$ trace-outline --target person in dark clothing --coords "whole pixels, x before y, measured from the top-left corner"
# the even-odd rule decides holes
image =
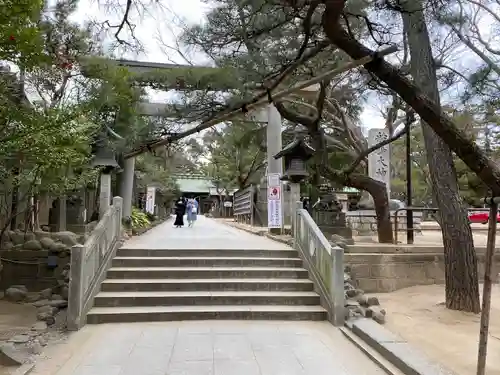
[[[175,208],[175,212],[176,216],[174,224],[175,227],[180,228],[184,225],[183,217],[184,217],[185,212],[186,208],[186,204],[182,198],[180,198],[177,202]]]

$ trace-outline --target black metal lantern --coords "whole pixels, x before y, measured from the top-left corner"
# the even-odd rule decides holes
[[[282,179],[294,183],[299,183],[306,177],[309,175],[306,167],[306,161],[310,159],[313,155],[315,150],[306,143],[301,135],[296,134],[294,141],[282,149],[279,153],[274,156],[275,159],[279,159],[283,157],[285,161],[285,171]]]

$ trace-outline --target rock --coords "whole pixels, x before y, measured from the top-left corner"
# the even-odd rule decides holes
[[[357,302],[362,306],[368,306],[367,302],[368,298],[366,295],[362,294],[356,297]]]
[[[45,237],[40,239],[40,243],[44,249],[52,249],[52,245],[53,247],[56,243],[52,238],[48,237]]]
[[[5,292],[5,299],[12,302],[17,302],[24,301],[27,296],[27,291],[25,290],[20,289],[12,287],[9,287]]]
[[[40,293],[41,296],[45,299],[50,299],[52,295],[52,290],[51,288],[47,288],[43,290]]]
[[[346,299],[345,305],[346,307],[351,308],[351,307],[353,308],[360,307],[359,301],[358,303],[357,301],[348,299],[347,301]]]
[[[38,342],[39,342],[41,346],[45,346],[47,345],[47,341],[43,336],[39,336],[41,337],[38,337]]]
[[[48,328],[46,323],[42,321],[38,322],[36,322],[31,328],[32,331],[39,332],[43,332],[47,330],[47,328]]]
[[[54,315],[57,313],[58,309],[55,307],[47,305],[43,306],[42,306],[37,309],[37,319],[41,321],[43,321],[47,323],[47,325],[52,325],[55,323],[55,319]]]
[[[69,294],[69,289],[67,285],[63,285],[61,289],[61,295],[62,299],[67,300],[68,300]]]
[[[18,344],[25,343],[29,341],[30,341],[30,336],[25,334],[19,334],[21,335],[16,335],[9,339],[8,342],[16,343]]]
[[[30,348],[33,354],[38,355],[42,353],[43,349],[41,344],[40,344],[38,340],[34,340],[32,344],[31,343]]]
[[[64,232],[59,232],[53,233],[53,238],[54,238],[58,240],[64,244],[71,247],[78,244],[78,237],[75,233],[68,231],[62,231]]]
[[[377,297],[372,296],[367,298],[367,302],[366,302],[368,306],[378,306],[380,305],[379,301]]]
[[[51,299],[52,301],[63,300],[62,296],[57,294],[53,294],[51,297]]]
[[[380,324],[384,324],[386,320],[386,316],[384,314],[378,313],[374,313],[372,317],[373,320]]]
[[[11,343],[5,343],[0,346],[0,365],[7,366],[18,366],[23,364],[27,362],[29,358],[29,354],[25,351],[21,350],[17,348]]]
[[[24,235],[24,241],[26,242],[32,240],[36,240],[36,236],[35,233],[31,232],[26,232]]]
[[[34,240],[30,240],[24,243],[23,248],[27,250],[41,250],[42,248],[40,241],[33,239]]]
[[[346,296],[349,298],[355,297],[363,293],[364,292],[358,289],[349,289],[345,291]]]
[[[16,244],[18,245],[14,245],[12,249],[13,250],[22,250],[23,248],[23,244]]]
[[[70,272],[69,269],[64,269],[61,273],[61,277],[64,281],[68,283],[69,281],[70,276]]]
[[[43,321],[47,323],[47,325],[51,326],[51,325],[55,324],[55,318],[52,314],[48,313],[40,313],[38,314],[37,315],[37,319],[41,321]]]
[[[54,252],[59,253],[66,251],[68,249],[69,249],[68,245],[63,244],[65,243],[59,242],[54,242],[52,246],[51,245],[50,250]]]
[[[42,299],[32,303],[32,306],[36,307],[40,307],[44,306],[49,305],[50,301],[46,298]]]
[[[9,250],[13,249],[14,245],[12,242],[8,241],[6,242],[2,245],[2,249],[5,250]]]
[[[0,291],[0,300],[3,299],[4,299],[5,293],[2,291]],[[0,266],[0,270],[1,272],[1,268]]]
[[[38,293],[28,293],[26,300],[27,303],[34,303],[38,301],[42,298],[40,294]]]
[[[14,231],[10,231],[9,234],[10,239],[13,244],[14,242],[14,245],[21,245],[25,242],[24,237],[24,233],[18,230]]]
[[[58,300],[54,300],[48,302],[50,303],[47,305],[54,307],[58,308],[60,308],[58,309],[67,307],[68,303],[68,301],[62,299]]]
[[[28,288],[24,285],[18,284],[20,285],[12,285],[8,288],[13,288],[21,290],[27,293],[28,293]]]

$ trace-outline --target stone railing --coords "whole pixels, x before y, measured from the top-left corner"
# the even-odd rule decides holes
[[[123,201],[121,197],[114,197],[112,204],[100,220],[83,245],[76,245],[72,247],[71,257],[67,324],[69,330],[78,330],[86,323],[86,315],[91,307],[94,298],[99,289],[100,285],[104,278],[117,249],[120,244],[122,229],[122,203]]]
[[[337,246],[333,247],[320,230],[308,212],[308,211],[302,208],[302,204],[298,201],[293,228],[294,246],[301,254],[308,270],[321,296],[323,301],[327,306],[330,321],[337,326],[341,326],[344,324],[345,314],[344,308],[345,304],[344,287],[344,253],[343,249]]]

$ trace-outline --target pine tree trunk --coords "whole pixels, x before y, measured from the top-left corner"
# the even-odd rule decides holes
[[[372,196],[376,214],[378,239],[379,243],[393,243],[393,233],[390,215],[389,200],[385,184],[365,175],[355,174],[351,174],[345,182],[347,186],[366,191]]]
[[[478,282],[477,263],[472,234],[466,211],[459,193],[456,172],[451,151],[445,143],[426,122],[422,122],[423,134],[429,168],[434,199],[439,209],[445,257],[446,305],[450,309],[467,311],[476,313],[480,312]],[[400,1],[405,10],[402,14],[404,28],[408,38],[408,42],[411,58],[411,73],[415,82],[428,97],[436,103],[440,102],[436,72],[429,36],[420,0]]]

